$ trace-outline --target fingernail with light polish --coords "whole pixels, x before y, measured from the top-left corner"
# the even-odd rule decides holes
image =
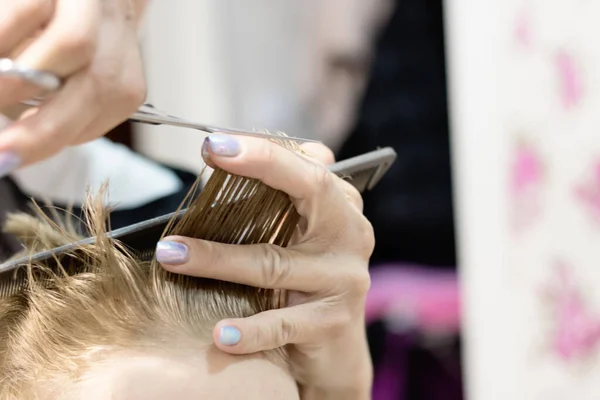
[[[206,159],[210,158],[209,147],[210,144],[209,137],[206,137],[203,143],[202,148],[202,156]]]
[[[170,264],[174,265],[181,264],[187,261],[188,257],[188,247],[184,244],[178,242],[166,241],[158,241],[156,248],[156,253],[155,253],[157,261],[164,264]]]
[[[225,326],[221,328],[219,336],[219,341],[221,344],[229,346],[237,344],[241,339],[241,333],[239,329],[235,327],[231,326]]]
[[[217,135],[212,135],[207,138],[211,151],[215,154],[219,156],[232,157],[239,155],[241,148],[239,141],[235,137],[228,135],[219,134]]]
[[[20,163],[20,159],[18,155],[12,152],[0,152],[0,178],[4,177],[10,173],[18,167]]]

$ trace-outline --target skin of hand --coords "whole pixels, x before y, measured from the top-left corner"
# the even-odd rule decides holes
[[[0,133],[0,176],[10,173],[13,169],[39,161],[51,156],[66,146],[83,143],[101,136],[130,116],[144,101],[146,93],[145,80],[137,33],[137,27],[147,0],[0,0],[0,54],[11,58],[23,66],[51,72],[63,78],[63,86],[56,92],[47,95],[39,108],[28,110]],[[11,77],[0,77],[0,110],[8,109],[21,101],[44,94],[31,85]]]
[[[328,171],[324,163],[333,163],[333,154],[324,146],[311,144],[306,150],[315,157],[303,157],[269,141],[250,138],[238,138],[225,135],[212,135],[204,142],[203,155],[208,164],[219,167],[231,173],[258,179],[270,186],[288,194],[301,217],[298,234],[290,247],[284,248],[266,244],[238,246],[174,236],[165,238],[157,246],[157,260],[170,272],[216,279],[265,288],[288,290],[288,303],[286,308],[264,312],[244,319],[229,319],[218,322],[213,333],[214,345],[224,352],[232,354],[246,354],[286,346],[289,351],[292,374],[299,383],[302,399],[369,399],[372,380],[372,367],[365,331],[365,302],[370,283],[368,262],[374,247],[374,235],[372,227],[362,213],[362,197],[351,185]]]

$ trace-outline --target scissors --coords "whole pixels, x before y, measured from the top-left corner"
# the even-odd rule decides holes
[[[132,122],[156,125],[169,125],[198,130],[209,133],[219,133],[254,137],[266,139],[287,140],[287,141],[321,143],[320,141],[304,138],[289,136],[284,136],[277,134],[214,126],[200,123],[174,116],[159,110],[149,103],[144,103],[128,120]],[[8,58],[0,58],[0,75],[15,77],[34,85],[48,92],[53,92],[60,88],[62,84],[62,80],[57,76],[50,72],[26,67],[18,64]],[[30,107],[36,107],[40,106],[43,100],[38,98],[20,102],[24,105]]]

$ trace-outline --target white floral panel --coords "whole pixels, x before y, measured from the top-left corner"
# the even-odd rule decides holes
[[[461,267],[465,309],[467,394],[474,400],[600,400],[600,0],[505,0],[501,2],[455,0],[446,2],[450,90]]]

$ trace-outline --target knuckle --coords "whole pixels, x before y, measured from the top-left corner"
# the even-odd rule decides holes
[[[57,139],[60,135],[60,130],[55,122],[52,119],[48,118],[46,119],[40,120],[36,127],[37,134],[48,139]]]
[[[282,317],[277,325],[276,332],[274,332],[274,342],[277,348],[294,342],[296,332],[297,332],[296,324],[292,320],[288,318]]]
[[[332,180],[333,176],[329,170],[322,164],[314,163],[314,172],[313,170],[314,176],[314,181],[319,188],[324,188],[328,187],[332,184]]]
[[[359,295],[361,297],[365,297],[369,291],[371,284],[371,280],[370,275],[367,268],[356,268],[347,274],[345,281],[345,284],[349,292]]]
[[[375,237],[373,225],[370,222],[366,217],[362,216],[361,219],[360,224],[357,230],[357,242],[358,246],[359,254],[367,259],[371,257],[375,247]]]
[[[335,163],[335,155],[333,151],[328,147],[323,144],[319,143],[305,143],[301,145],[304,152],[312,158],[321,163],[327,165]]]
[[[262,247],[263,251],[259,255],[262,265],[262,271],[263,275],[262,280],[266,288],[281,288],[281,286],[286,280],[290,272],[290,266],[291,262],[289,257],[281,249],[276,246],[267,245]]]
[[[274,146],[278,145],[269,141],[261,141],[260,152],[260,156],[259,160],[262,160],[262,165],[269,166],[276,165],[277,159]]]
[[[329,171],[325,165],[318,163],[311,162],[310,164],[312,169],[311,173],[307,174],[308,182],[307,186],[311,192],[310,195],[319,195],[329,190],[332,186],[335,176]]]
[[[123,86],[123,98],[124,104],[127,109],[128,113],[134,112],[142,105],[146,98],[147,92],[147,88],[146,83],[144,79],[137,79],[139,80],[131,81],[127,82],[127,84]]]
[[[71,30],[68,35],[62,36],[58,42],[60,47],[61,51],[78,60],[83,63],[91,60],[96,49],[96,42],[91,33],[83,29],[79,30]]]
[[[321,153],[320,151],[319,161],[326,165],[329,165],[335,163],[335,155],[333,151],[328,147],[324,145],[321,145]]]
[[[354,212],[346,214],[346,221],[342,230],[342,237],[340,238],[345,249],[347,249],[347,253],[357,256],[363,261],[368,261],[372,255],[376,244],[374,228],[368,219],[354,210]]]
[[[348,187],[346,192],[351,203],[355,205],[358,209],[362,211],[363,207],[363,200],[362,196],[358,190],[353,186],[348,184],[349,187]]]
[[[267,318],[265,314],[265,318],[261,318],[255,321],[251,330],[252,333],[250,347],[254,351],[260,351],[269,350],[284,346],[290,343],[293,343],[297,333],[297,325],[292,319],[282,315],[276,317],[271,315]]]

